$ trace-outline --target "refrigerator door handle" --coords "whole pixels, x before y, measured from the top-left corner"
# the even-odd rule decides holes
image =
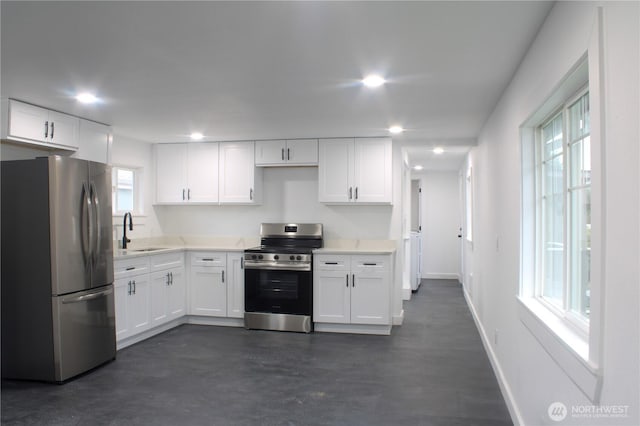
[[[94,241],[92,245],[92,259],[94,263],[97,263],[97,258],[99,251],[99,243],[102,239],[101,224],[100,210],[99,201],[97,195],[97,190],[93,181],[90,184],[90,191],[92,200],[93,208],[93,215],[92,213],[93,220],[91,224],[93,231]]]
[[[80,296],[68,297],[63,298],[62,301],[63,304],[75,303],[87,301],[95,299],[102,297],[107,296],[113,293],[113,288],[108,289],[97,292]]]
[[[85,182],[82,186],[81,207],[81,221],[80,225],[81,229],[81,248],[86,265],[90,260],[91,254],[91,231],[90,214],[91,203],[89,194],[89,190]]]

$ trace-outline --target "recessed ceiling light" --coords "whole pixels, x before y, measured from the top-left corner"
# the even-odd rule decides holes
[[[393,126],[389,128],[388,131],[393,134],[398,134],[403,132],[405,130],[400,126]]]
[[[385,83],[385,79],[381,76],[372,74],[373,75],[369,75],[362,80],[362,83],[366,86],[372,88],[378,87],[384,84]]]
[[[444,153],[444,149],[441,147],[437,147],[433,149],[433,153],[438,154],[438,155]]]
[[[198,132],[193,132],[195,133],[191,133],[190,138],[193,140],[202,140],[204,136],[203,134]]]
[[[418,170],[423,170],[423,166],[421,165],[416,165],[412,168],[415,170],[420,171]]]
[[[92,104],[98,102],[98,99],[94,94],[90,93],[81,93],[76,96],[76,100],[81,103],[88,104]]]

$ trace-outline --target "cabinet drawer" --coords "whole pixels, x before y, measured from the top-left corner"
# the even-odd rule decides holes
[[[191,266],[209,266],[226,267],[226,253],[216,252],[195,252],[191,254]]]
[[[319,255],[314,257],[314,266],[316,270],[320,270],[341,271],[346,270],[347,272],[350,268],[350,260],[348,256],[334,255]]]
[[[183,252],[177,252],[173,253],[169,253],[150,256],[150,266],[152,271],[167,269],[175,267],[179,267],[183,265]]]
[[[352,256],[352,268],[354,272],[362,272],[369,271],[367,272],[379,271],[383,272],[388,271],[390,267],[389,260],[389,256],[377,255],[370,255],[366,256]]]
[[[114,262],[114,279],[118,279],[147,273],[149,272],[149,260],[147,256],[143,257],[137,257],[129,259],[125,259]]]

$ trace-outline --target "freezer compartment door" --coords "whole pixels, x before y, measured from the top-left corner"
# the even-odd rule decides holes
[[[116,350],[114,297],[113,284],[96,289],[62,296],[53,297],[54,337],[55,381],[63,381],[89,370],[115,358]]]

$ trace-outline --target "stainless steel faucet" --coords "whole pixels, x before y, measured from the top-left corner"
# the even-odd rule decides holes
[[[132,216],[130,212],[126,212],[124,215],[123,222],[123,234],[122,245],[122,249],[126,249],[127,247],[127,243],[131,242],[131,240],[127,238],[126,232],[127,226],[127,216],[129,219],[129,230],[133,230]]]

